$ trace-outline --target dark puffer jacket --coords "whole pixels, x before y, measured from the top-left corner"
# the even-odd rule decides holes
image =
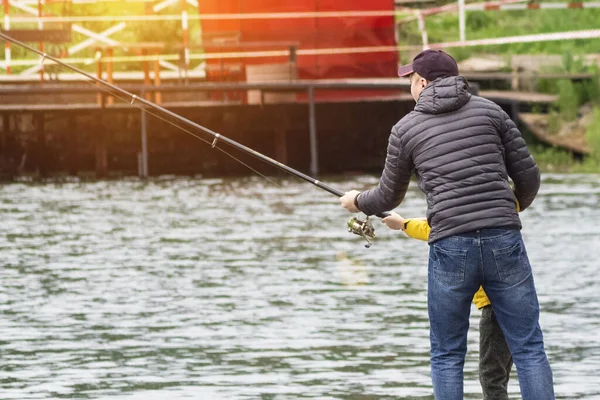
[[[412,172],[416,174],[419,188],[427,195],[427,218],[431,228],[429,243],[446,237],[479,229],[497,227],[522,228],[515,204],[515,195],[522,210],[526,209],[533,201],[538,191],[540,182],[539,170],[516,126],[507,114],[495,103],[469,93],[466,79],[459,76],[439,79],[426,86],[422,92],[414,109],[395,125],[389,139],[385,167],[378,187],[361,193],[356,201],[359,209],[367,215],[372,215],[393,209],[399,205],[405,196]],[[509,176],[514,184],[514,195],[509,183]]]

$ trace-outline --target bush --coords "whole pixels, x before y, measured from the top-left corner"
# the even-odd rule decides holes
[[[561,118],[565,121],[572,121],[576,119],[578,115],[578,109],[580,105],[580,101],[581,95],[580,96],[581,85],[576,85],[570,80],[558,80],[558,86],[559,96],[558,103],[558,107]]]
[[[466,14],[466,26],[475,31],[479,31],[495,25],[497,22],[497,17],[491,13],[482,11],[471,11]]]
[[[555,147],[549,147],[545,145],[530,146],[531,154],[542,171],[557,172],[570,171],[574,163],[570,153],[563,149]]]

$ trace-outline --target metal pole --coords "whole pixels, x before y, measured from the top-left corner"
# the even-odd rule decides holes
[[[309,121],[310,143],[310,149],[311,159],[310,170],[312,176],[317,176],[319,171],[318,164],[317,138],[316,121],[315,109],[314,90],[314,86],[308,86],[309,113]]]
[[[458,0],[459,16],[459,24],[460,38],[460,42],[464,42],[466,41],[465,28],[465,1],[463,0]]]
[[[145,110],[142,107],[141,112],[141,148],[142,146],[141,153],[141,166],[140,177],[144,179],[148,177],[148,160],[147,137],[147,118]],[[140,97],[144,97],[144,92],[143,90]]]

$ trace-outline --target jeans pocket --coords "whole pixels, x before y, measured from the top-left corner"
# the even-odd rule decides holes
[[[531,272],[531,268],[529,262],[522,240],[519,240],[508,246],[501,248],[492,250],[498,273],[500,279],[508,283],[517,283],[528,276]]]
[[[464,283],[465,277],[465,269],[467,254],[467,249],[449,249],[440,247],[439,245],[433,244],[430,257],[430,261],[432,268],[433,278],[439,283],[445,286],[454,286]]]

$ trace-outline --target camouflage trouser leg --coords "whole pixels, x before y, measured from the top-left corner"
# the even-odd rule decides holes
[[[507,388],[512,364],[512,357],[504,336],[502,332],[490,305],[483,307],[480,323],[480,353],[479,370],[480,382],[482,387],[484,400],[508,400]]]

